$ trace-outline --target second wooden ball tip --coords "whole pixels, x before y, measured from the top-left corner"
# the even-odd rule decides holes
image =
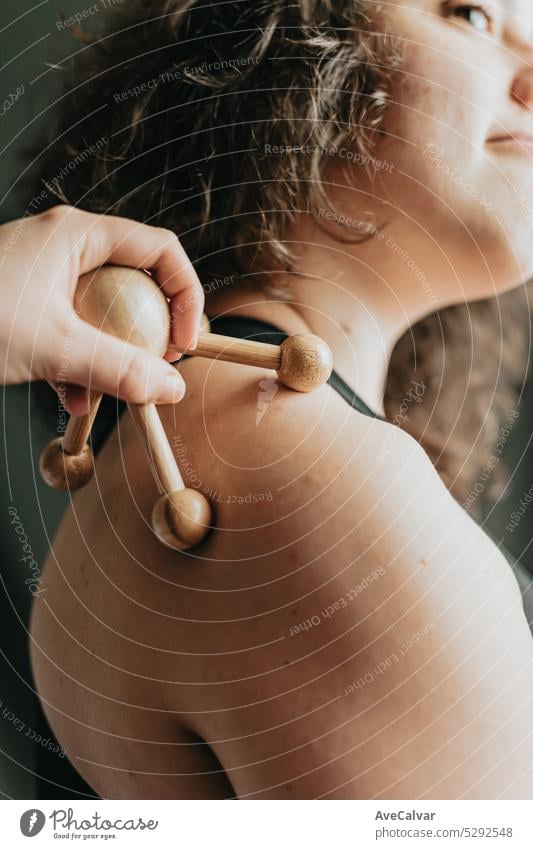
[[[302,392],[310,392],[317,388],[327,381],[331,374],[333,367],[333,358],[330,348],[322,338],[313,334],[295,334],[290,336],[281,343],[281,365],[278,371],[279,378],[285,385],[294,390]]]
[[[188,549],[198,544],[204,540],[213,524],[213,517],[212,506],[206,497],[197,490],[190,488],[184,488],[165,495],[161,496],[154,506],[152,514],[152,527],[157,537],[167,546],[179,551]]]
[[[48,485],[54,489],[62,491],[74,491],[84,486],[92,477],[94,470],[94,460],[91,448],[87,443],[78,455],[72,455],[63,451],[63,437],[58,437],[48,444],[41,454],[39,461],[40,472],[43,479]]]

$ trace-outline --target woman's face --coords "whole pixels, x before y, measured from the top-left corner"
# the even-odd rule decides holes
[[[395,165],[384,179],[376,179],[374,188],[393,205],[395,225],[408,243],[415,237],[425,245],[427,263],[442,270],[448,265],[450,287],[453,274],[461,281],[463,296],[473,300],[507,290],[533,275],[533,0],[494,0],[473,5],[452,0],[388,0],[375,5],[379,29],[399,38],[405,57],[392,79],[391,103],[386,114],[376,155]]]

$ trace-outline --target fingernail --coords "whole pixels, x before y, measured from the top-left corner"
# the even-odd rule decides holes
[[[186,388],[183,379],[175,375],[170,375],[165,380],[165,388],[158,398],[156,399],[156,403],[176,403],[182,400],[185,394]]]

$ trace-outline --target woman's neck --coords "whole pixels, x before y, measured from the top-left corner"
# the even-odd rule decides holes
[[[406,274],[400,259],[384,247],[383,240],[373,240],[355,245],[348,245],[330,240],[309,221],[306,228],[300,228],[298,240],[291,238],[298,255],[294,270],[270,275],[251,273],[237,283],[220,288],[206,297],[206,312],[216,314],[227,311],[270,322],[286,333],[314,333],[322,337],[331,348],[335,369],[369,407],[384,416],[384,395],[389,361],[395,344],[407,329],[424,315],[438,308],[436,304],[430,305],[418,282],[413,283],[412,274]],[[283,299],[269,294],[273,290],[281,291]],[[266,290],[260,287],[258,280],[267,284]]]
[[[332,350],[334,367],[337,372],[369,407],[384,416],[383,401],[388,364],[397,335],[394,331],[387,341],[382,324],[364,309],[341,310],[338,316],[324,312],[323,306],[315,305],[312,298],[303,301],[297,296],[293,302],[274,300],[257,288],[253,294],[236,286],[234,291],[217,292],[206,299],[206,312],[212,315],[226,312],[232,315],[242,315],[271,323],[285,333],[313,333],[322,337]],[[318,281],[299,279],[298,283],[303,283],[309,289]],[[296,279],[290,285],[295,288]],[[322,287],[329,288],[321,281]]]

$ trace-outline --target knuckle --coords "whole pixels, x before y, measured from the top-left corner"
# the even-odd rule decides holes
[[[73,207],[67,204],[58,204],[52,207],[48,210],[43,213],[43,217],[44,217],[52,221],[60,221],[74,209]]]
[[[200,286],[200,291],[195,293],[193,297],[194,298],[195,306],[199,312],[203,312],[205,305],[205,294],[202,288]]]
[[[164,239],[166,243],[171,244],[180,245],[179,239],[176,233],[172,230],[166,228],[158,227],[158,231],[163,239]]]
[[[199,302],[203,303],[205,300],[205,293],[204,288],[199,278],[196,275],[193,285],[193,295]]]

